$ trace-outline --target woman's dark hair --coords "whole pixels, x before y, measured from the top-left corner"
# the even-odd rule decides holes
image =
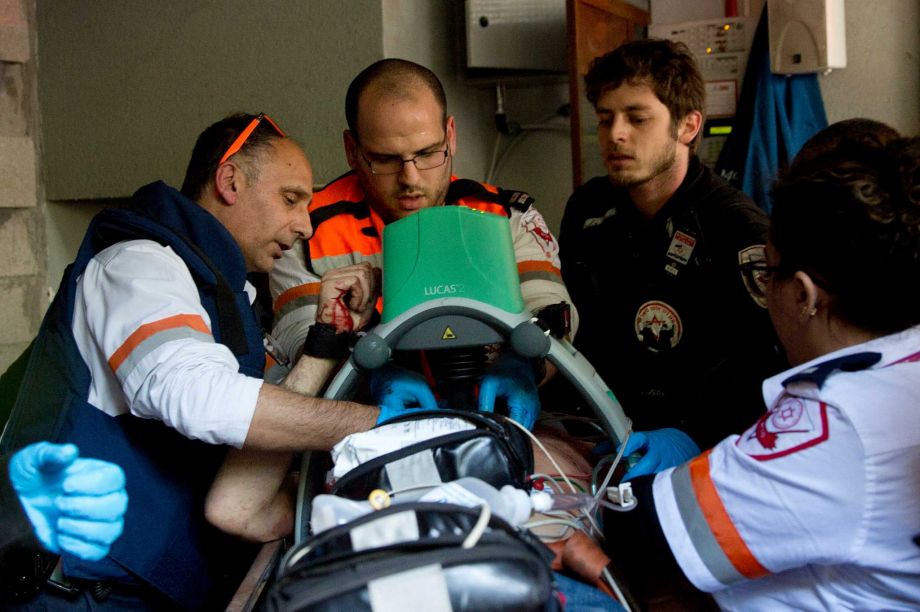
[[[843,139],[836,147],[796,161],[774,190],[774,207],[769,238],[779,254],[779,275],[788,277],[798,270],[806,271],[831,297],[833,312],[852,325],[877,333],[893,333],[920,323],[920,292],[917,288],[920,277],[920,138],[892,139],[884,144]]]
[[[788,169],[784,173],[786,178],[794,178],[795,173],[807,173],[812,162],[842,146],[863,145],[867,147],[882,148],[888,143],[899,138],[900,134],[892,127],[879,121],[867,118],[858,117],[843,120],[833,123],[812,136],[801,148]]]
[[[191,200],[197,201],[204,192],[207,185],[213,181],[220,159],[240,134],[257,115],[239,113],[227,117],[211,125],[200,134],[195,144],[181,189],[181,193]],[[273,145],[273,141],[283,138],[269,121],[263,120],[249,136],[239,151],[232,157],[241,161],[240,165],[250,185],[259,179],[258,157]]]

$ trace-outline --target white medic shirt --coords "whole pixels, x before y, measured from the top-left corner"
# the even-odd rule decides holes
[[[198,290],[185,263],[172,249],[148,240],[134,240],[116,244],[102,251],[91,260],[77,283],[73,330],[78,348],[93,377],[87,401],[111,416],[130,413],[138,417],[159,420],[188,437],[210,443],[243,446],[263,381],[240,373],[237,360],[228,348],[213,339],[210,318],[200,302]],[[251,301],[255,299],[255,289],[247,283],[246,289]]]
[[[659,522],[680,567],[697,588],[712,593],[722,608],[744,610],[920,610],[920,544],[920,486],[920,326],[835,352],[764,381],[764,395],[770,410],[743,435],[729,437],[710,451],[684,465],[657,474],[653,486]]]
[[[569,303],[571,328],[569,339],[574,338],[578,328],[578,313],[561,278],[558,244],[538,210],[532,206],[525,212],[512,207],[509,219],[518,271],[520,275],[522,297],[526,308],[533,313],[544,307],[564,302]],[[288,356],[296,355],[316,317],[321,277],[306,268],[303,241],[299,239],[275,264],[269,277],[275,315],[275,323],[272,333]],[[338,257],[332,262],[312,262],[324,269],[342,267],[366,261],[381,269],[383,260],[380,248],[371,255],[354,252]]]

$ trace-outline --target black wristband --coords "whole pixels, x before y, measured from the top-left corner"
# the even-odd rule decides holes
[[[349,355],[354,335],[347,332],[337,333],[335,327],[330,324],[322,323],[316,323],[310,327],[303,346],[303,354],[324,359],[343,359]]]
[[[548,330],[553,337],[560,339],[568,335],[571,330],[571,309],[568,303],[564,302],[559,303],[546,306],[534,313],[537,319],[537,325],[541,327],[544,331]]]

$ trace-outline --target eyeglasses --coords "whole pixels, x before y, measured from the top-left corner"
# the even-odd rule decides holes
[[[406,163],[413,163],[418,171],[433,169],[444,165],[449,157],[449,143],[444,150],[440,150],[418,154],[413,157],[408,159],[404,159],[398,156],[394,156],[386,157],[381,159],[371,160],[366,157],[363,151],[359,150],[360,155],[369,168],[372,174],[377,175],[390,175],[400,173]]]
[[[765,281],[774,273],[780,270],[781,266],[773,266],[768,264],[766,260],[753,260],[738,265],[742,272],[753,274],[759,274]]]
[[[286,135],[283,131],[266,113],[261,113],[253,119],[234,141],[220,159],[218,165],[222,164],[233,155],[237,153],[241,149],[248,139],[250,135],[254,132],[263,119],[267,121],[283,139]]]
[[[738,265],[749,289],[759,297],[764,297],[764,290],[766,283],[770,281],[772,275],[781,269],[780,266],[772,266],[768,264],[766,260],[753,260]]]

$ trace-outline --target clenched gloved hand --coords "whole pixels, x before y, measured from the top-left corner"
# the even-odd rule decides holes
[[[540,402],[533,369],[529,361],[511,352],[504,352],[482,379],[479,392],[479,411],[493,412],[496,398],[503,398],[507,403],[510,418],[532,430],[540,409]]]
[[[71,554],[82,559],[93,561],[100,560],[108,554],[110,545],[121,535],[128,498],[125,488],[125,475],[120,467],[107,461],[78,457],[79,451],[73,444],[55,444],[48,442],[39,442],[28,446],[15,453],[9,463],[10,482],[17,493],[39,541],[51,552]]]
[[[642,454],[642,458],[626,472],[622,479],[623,483],[639,476],[657,473],[671,467],[677,466],[700,454],[700,450],[696,443],[685,433],[675,428],[666,428],[657,430],[633,432],[628,439],[623,454],[626,458],[637,452]]]
[[[372,371],[370,384],[373,401],[380,406],[380,414],[376,424],[381,423],[411,410],[423,409],[428,410],[435,410],[439,408],[435,397],[426,380],[421,374],[391,365]]]

